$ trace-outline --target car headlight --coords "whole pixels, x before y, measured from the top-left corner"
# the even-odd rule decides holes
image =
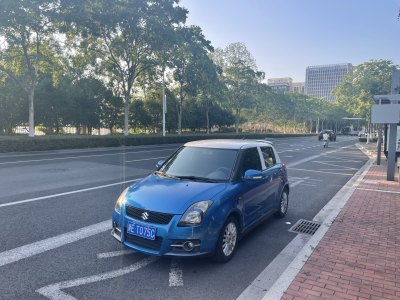
[[[121,213],[121,207],[123,203],[125,203],[127,191],[128,191],[129,187],[125,189],[120,195],[116,202],[115,206],[115,210],[119,213]]]
[[[178,226],[193,226],[201,224],[203,220],[204,215],[210,206],[211,206],[212,202],[211,200],[204,200],[206,201],[202,201],[195,203],[189,207],[181,218],[178,224]]]

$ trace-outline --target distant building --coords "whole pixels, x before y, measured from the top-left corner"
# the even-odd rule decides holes
[[[293,81],[293,79],[289,77],[286,77],[282,78],[274,78],[268,79],[268,84],[274,92],[279,93],[283,93],[289,91],[290,91]]]
[[[317,66],[310,66],[306,68],[305,95],[316,98],[324,99],[331,102],[335,102],[336,100],[332,94],[334,90],[339,84],[342,79],[346,74],[352,70],[353,66],[349,63],[342,64],[323,65]]]
[[[293,82],[293,79],[289,77],[286,77],[282,78],[272,78],[267,81],[272,90],[273,91],[277,93],[292,92],[304,93],[304,86],[305,86],[304,82]]]
[[[305,83],[303,82],[293,82],[291,89],[292,93],[293,92],[304,94],[305,92]]]

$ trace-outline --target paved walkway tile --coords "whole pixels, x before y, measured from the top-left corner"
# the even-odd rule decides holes
[[[386,165],[383,161],[382,166],[373,165],[349,200],[310,257],[289,287],[282,298],[283,300],[304,299],[400,299],[400,186],[398,182],[386,182]]]

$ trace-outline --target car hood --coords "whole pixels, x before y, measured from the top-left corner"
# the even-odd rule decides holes
[[[216,195],[226,189],[228,183],[211,183],[160,177],[154,174],[152,174],[141,181],[131,186],[128,191],[126,198],[126,204],[151,211],[174,214],[183,214],[190,205],[199,201],[211,199]]]

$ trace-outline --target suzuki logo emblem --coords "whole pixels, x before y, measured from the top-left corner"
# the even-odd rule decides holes
[[[147,220],[149,217],[149,216],[148,212],[143,212],[141,216],[141,217],[143,220]]]

